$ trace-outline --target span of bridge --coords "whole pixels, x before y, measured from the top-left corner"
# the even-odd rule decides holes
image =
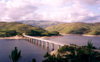
[[[47,40],[41,38],[30,36],[26,35],[23,33],[24,38],[36,43],[37,44],[45,46],[48,48],[51,47],[48,45],[52,44],[51,45],[52,50],[54,50],[54,46],[57,45],[59,49],[62,45],[63,47],[65,44],[58,43],[53,41]],[[44,43],[45,43],[45,44],[44,45]]]
[[[23,35],[25,39],[29,40],[30,41],[34,42],[35,43],[36,42],[37,45],[39,44],[39,45],[42,45],[44,47],[46,46],[47,49],[49,48],[49,44],[52,44],[52,50],[54,50],[54,47],[56,45],[58,46],[58,50],[61,46],[64,46],[65,44],[57,43],[53,41],[47,40],[41,38],[34,37],[26,35],[23,33]],[[100,50],[99,49],[94,49],[94,51],[96,51],[96,52],[100,52]],[[66,44],[66,45],[69,45],[69,44]],[[44,43],[44,42],[46,42]],[[46,44],[45,43],[46,43]]]

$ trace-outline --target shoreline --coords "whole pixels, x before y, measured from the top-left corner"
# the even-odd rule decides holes
[[[93,37],[100,37],[100,35],[92,35],[80,34],[62,34],[58,36],[44,36],[39,38],[46,39],[50,39],[60,37],[67,35],[71,35],[80,36]]]
[[[15,35],[17,36],[7,37],[0,37],[0,39],[16,39],[14,40],[20,39],[24,39],[22,38],[24,37],[20,36]]]
[[[43,39],[47,39],[60,37],[67,35],[72,35],[81,36],[94,37],[100,37],[100,35],[92,35],[80,34],[60,34],[62,35],[54,36],[32,36],[34,37],[38,37]],[[0,37],[0,39],[16,39],[14,40],[19,39],[23,39],[23,37],[21,36],[15,35],[17,36],[7,37]]]
[[[61,34],[61,36],[68,35],[72,35],[83,36],[94,37],[100,37],[100,35],[94,35],[82,34]]]

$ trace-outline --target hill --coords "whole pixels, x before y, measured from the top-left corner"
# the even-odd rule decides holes
[[[42,36],[55,35],[55,33],[53,32],[49,32],[41,28],[36,27],[26,24],[24,24],[16,22],[0,22],[0,36],[3,37],[13,36],[18,35],[22,35],[20,34],[25,33],[32,36]],[[57,33],[57,32],[56,31],[56,33]]]
[[[47,27],[46,30],[51,31],[57,31],[64,34],[83,34],[96,35],[100,35],[100,23],[85,23],[77,22],[75,23],[64,23],[53,26]]]
[[[51,21],[44,21],[40,20],[42,21],[29,20],[25,20],[21,21],[18,21],[25,24],[33,25],[32,26],[44,28],[55,25],[62,23],[64,22]]]

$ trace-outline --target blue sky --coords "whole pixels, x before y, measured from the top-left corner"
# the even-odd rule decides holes
[[[3,21],[7,21],[7,22],[11,21],[26,20],[43,20],[56,21],[71,22],[100,22],[100,0],[0,0],[0,20]]]

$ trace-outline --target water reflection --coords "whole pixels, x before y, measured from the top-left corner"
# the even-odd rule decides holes
[[[18,61],[21,62],[31,62],[32,58],[36,58],[37,62],[41,62],[43,59],[44,54],[48,51],[45,49],[40,48],[40,47],[33,44],[24,40],[0,40],[0,62],[11,62],[10,58],[9,60],[9,55],[16,45],[16,48],[17,46],[20,51],[21,49],[22,54],[22,58]]]

